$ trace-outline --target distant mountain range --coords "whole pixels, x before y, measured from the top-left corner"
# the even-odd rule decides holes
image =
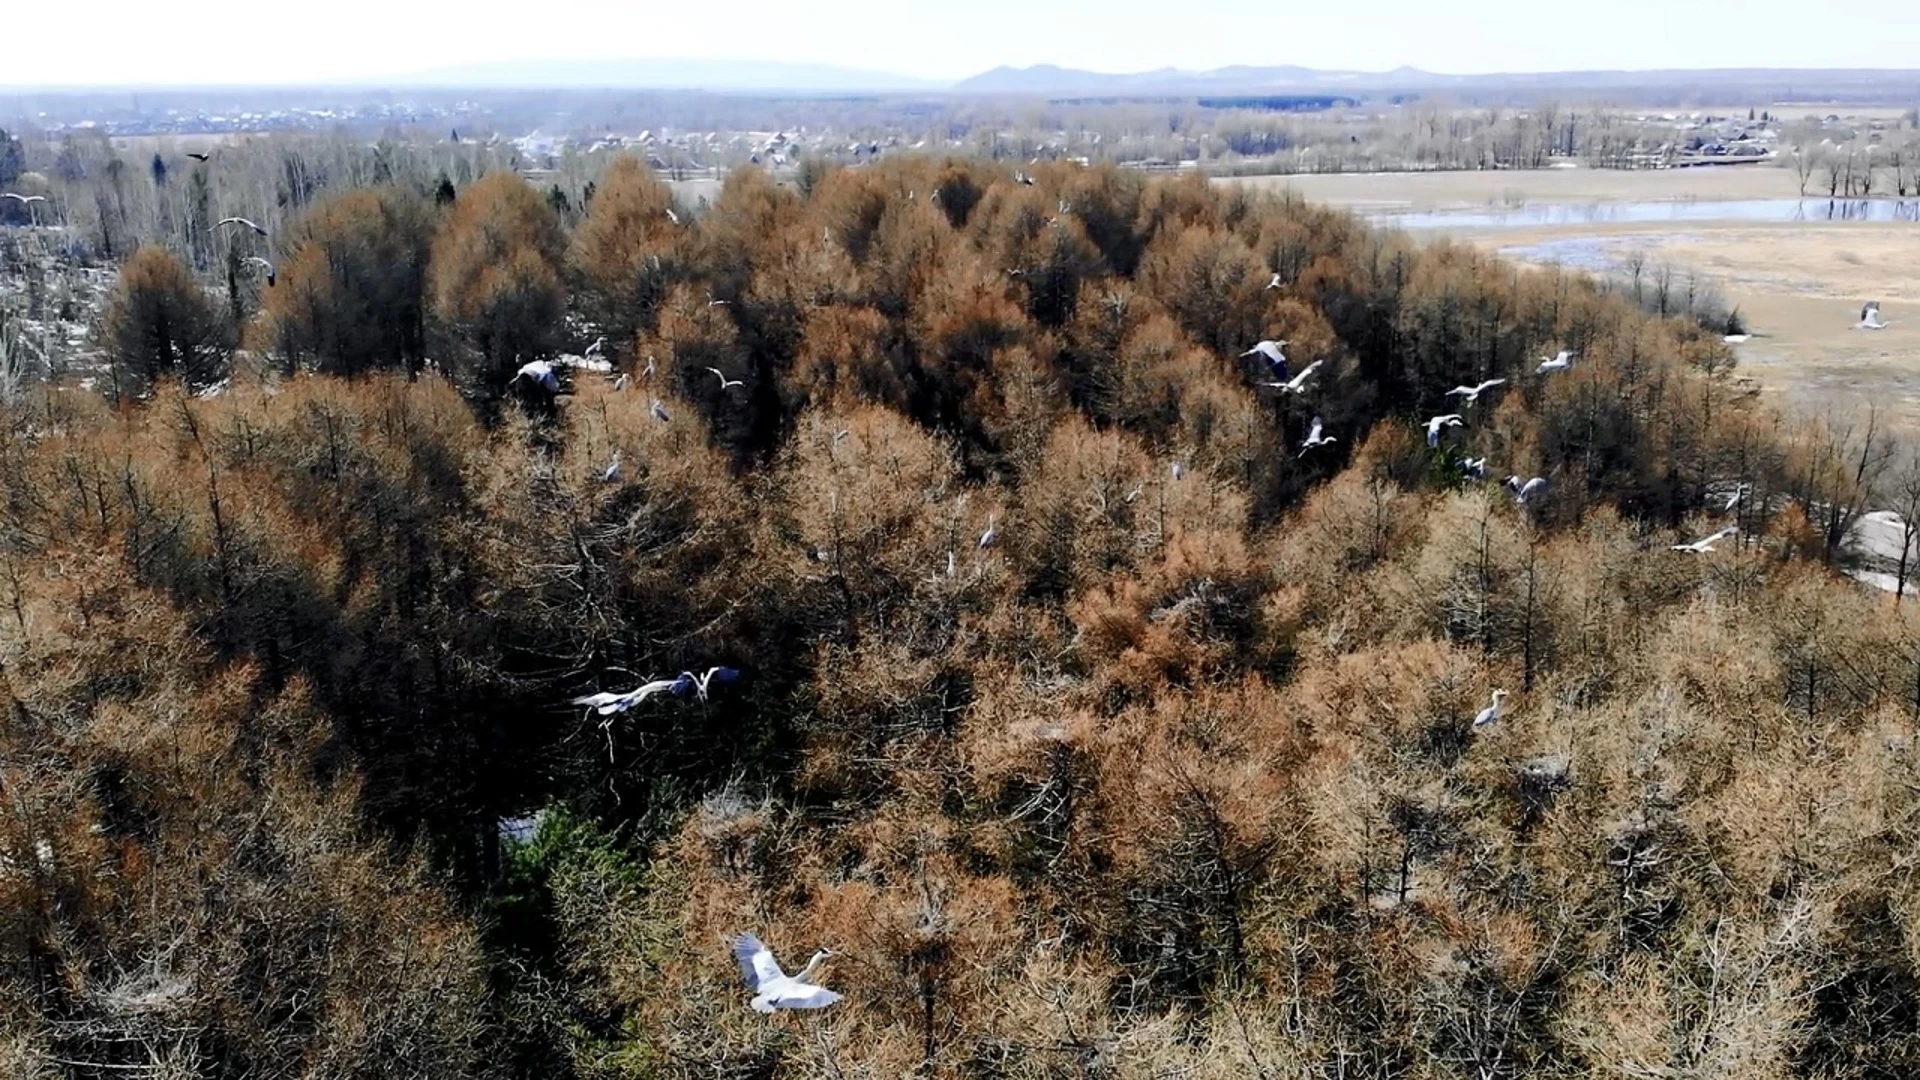
[[[1447,74],[1406,67],[1380,72],[1325,70],[1293,65],[1263,66],[1239,65],[1200,71],[1167,68],[1135,73],[1106,73],[1047,65],[1002,67],[951,83],[885,72],[808,63],[752,60],[638,58],[516,61],[477,64],[380,79],[354,80],[355,84],[409,87],[528,89],[690,89],[737,93],[780,92],[948,93],[1061,97],[1195,96],[1281,94],[1338,95],[1438,92],[1587,92],[1665,90],[1681,96],[1690,91],[1745,92],[1777,98],[1801,90],[1820,93],[1873,92],[1884,94],[1920,93],[1920,70],[1733,69]]]

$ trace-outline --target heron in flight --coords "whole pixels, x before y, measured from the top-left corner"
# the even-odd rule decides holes
[[[1479,712],[1472,722],[1473,729],[1477,731],[1496,723],[1502,717],[1503,707],[1503,700],[1507,696],[1507,692],[1501,689],[1494,689],[1492,693],[1492,704]]]
[[[1548,482],[1544,477],[1534,477],[1523,484],[1517,476],[1509,476],[1504,482],[1504,486],[1514,492],[1515,500],[1518,505],[1526,506],[1532,498],[1547,490]]]
[[[539,385],[550,393],[556,394],[560,393],[560,384],[552,364],[545,360],[534,360],[523,365],[518,369],[512,381],[527,380],[533,384]]]
[[[1302,449],[1298,457],[1304,457],[1306,453],[1318,447],[1331,444],[1337,441],[1335,437],[1322,435],[1322,419],[1317,415],[1311,420],[1310,430],[1302,444]]]
[[[742,381],[738,380],[729,380],[719,369],[712,367],[705,368],[717,376],[720,383],[720,389],[723,391],[736,387],[744,385]]]
[[[754,994],[750,1004],[754,1011],[769,1015],[780,1009],[819,1009],[840,1001],[842,995],[810,982],[816,969],[834,953],[824,948],[816,952],[804,969],[795,975],[785,975],[769,950],[753,933],[744,933],[734,941],[734,953],[748,987]]]
[[[1504,384],[1505,378],[1496,378],[1483,381],[1475,386],[1460,385],[1447,392],[1446,396],[1463,396],[1462,405],[1471,405],[1477,403],[1480,394],[1493,387]]]
[[[209,160],[211,155],[207,153],[191,152],[187,152],[186,156],[203,164]]]
[[[589,710],[606,718],[625,712],[658,693],[667,692],[682,696],[692,685],[692,675],[683,672],[680,676],[670,679],[651,680],[629,691],[623,692],[601,692],[570,699],[570,704],[585,706]]]
[[[1536,369],[1536,374],[1542,374],[1569,369],[1572,364],[1573,356],[1568,350],[1560,350],[1554,359],[1543,358]]]
[[[1259,355],[1267,359],[1277,375],[1284,378],[1287,373],[1287,359],[1282,350],[1283,346],[1290,344],[1288,340],[1262,340],[1239,356],[1243,357]]]
[[[277,272],[272,262],[257,256],[250,256],[245,260],[246,264],[259,266],[265,270],[267,284],[270,289],[275,286],[277,279]]]
[[[1730,526],[1709,536],[1691,543],[1671,545],[1670,550],[1695,554],[1704,554],[1714,552],[1714,545],[1719,541],[1740,532],[1737,526]]]
[[[15,200],[24,206],[29,206],[36,203],[43,203],[49,201],[45,195],[24,195],[13,192],[0,193],[0,198]]]
[[[1880,315],[1880,306],[1878,301],[1868,301],[1861,310],[1860,319],[1855,328],[1866,330],[1878,330],[1883,329],[1890,325],[1892,321],[1882,321]]]
[[[1302,393],[1307,379],[1322,365],[1323,361],[1316,360],[1303,369],[1291,379],[1286,381],[1265,381],[1261,385],[1277,389],[1284,393]]]
[[[1438,447],[1440,441],[1441,433],[1444,428],[1463,426],[1465,422],[1460,414],[1448,414],[1433,417],[1426,421],[1427,441],[1430,448]]]
[[[733,682],[741,675],[737,669],[725,666],[711,666],[705,673],[696,676],[691,672],[683,672],[680,677],[682,685],[672,689],[676,696],[683,696],[689,687],[693,690],[700,701],[707,701],[710,684],[716,681],[723,683]]]
[[[258,224],[244,217],[232,216],[218,220],[208,231],[213,232],[224,226],[231,225],[237,225],[242,226],[262,237],[268,236],[268,231]]]

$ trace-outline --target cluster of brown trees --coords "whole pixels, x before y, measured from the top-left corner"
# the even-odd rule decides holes
[[[1920,817],[1920,620],[1829,567],[1887,455],[1877,431],[1784,422],[1735,390],[1720,337],[1559,272],[1525,273],[1463,247],[1414,244],[1302,202],[1109,169],[1040,168],[1032,186],[989,164],[913,160],[780,184],[747,170],[696,216],[636,164],[616,165],[571,228],[516,177],[483,178],[442,210],[392,187],[326,197],[289,230],[265,311],[243,327],[269,362],[201,395],[181,345],[137,400],[48,387],[0,414],[0,1063],[21,1076],[147,1076],[1900,1077],[1920,1066],[1920,897],[1905,866]],[[748,928],[795,964],[819,944],[840,950],[820,977],[847,998],[828,1012],[768,1021],[749,1011],[725,938]],[[625,384],[580,368],[538,409],[499,402],[506,365],[600,333]],[[605,725],[566,700],[716,663],[744,673],[706,698],[659,696]],[[1435,451],[1418,427],[1457,383],[1507,377]],[[1269,336],[1318,369],[1302,395],[1276,394],[1244,347]],[[159,255],[124,270],[117,310],[172,311]],[[1466,456],[1552,485],[1526,508],[1460,469]],[[1666,549],[1735,521],[1743,531],[1710,556]],[[1513,691],[1498,724],[1470,728],[1493,688]],[[1575,350],[1573,370],[1534,377],[1540,353]],[[1315,415],[1337,444],[1298,451]],[[536,814],[530,840],[505,838],[501,822]]]

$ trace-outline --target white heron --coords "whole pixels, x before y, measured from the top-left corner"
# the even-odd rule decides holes
[[[601,473],[599,478],[602,483],[610,483],[618,479],[621,461],[621,455],[619,450],[615,449],[610,462]]]
[[[850,435],[850,429],[839,429],[832,434],[831,441],[831,445],[836,445]]]
[[[1463,417],[1459,414],[1446,414],[1428,419],[1425,424],[1427,435],[1427,442],[1430,448],[1437,447],[1440,441],[1441,433],[1444,428],[1464,426]]]
[[[268,235],[268,231],[258,224],[244,217],[233,216],[221,219],[207,231],[213,232],[224,226],[231,225],[240,225],[263,237]]]
[[[630,373],[622,372],[614,381],[612,385],[612,389],[617,392],[622,392],[630,385],[631,377]]]
[[[723,391],[736,387],[744,385],[741,380],[729,380],[719,369],[712,367],[708,367],[705,369],[716,375],[720,383],[720,389]]]
[[[818,967],[834,953],[824,948],[815,953],[805,968],[795,975],[786,975],[776,962],[769,948],[751,933],[744,933],[734,941],[734,952],[748,987],[754,993],[750,1006],[757,1012],[769,1015],[780,1009],[821,1009],[841,1000],[841,995],[809,981]]]
[[[1289,340],[1281,339],[1279,340],[1263,340],[1241,354],[1241,357],[1260,355],[1267,359],[1278,374],[1285,375],[1288,361],[1282,350],[1283,346],[1290,344]]]
[[[15,200],[25,207],[37,203],[43,203],[48,201],[47,197],[42,195],[34,195],[30,196],[12,192],[0,193],[0,198]]]
[[[1298,456],[1304,457],[1306,453],[1318,447],[1331,444],[1337,441],[1335,437],[1322,435],[1322,420],[1318,415],[1311,420],[1310,430],[1302,444],[1302,450]]]
[[[595,357],[601,354],[607,340],[605,336],[601,335],[591,344],[585,349],[583,355],[587,357]]]
[[[671,208],[666,208],[664,212],[669,221],[677,226],[680,222],[680,219],[677,213]]]
[[[1324,361],[1315,360],[1291,379],[1283,382],[1275,381],[1265,381],[1261,385],[1277,389],[1284,393],[1304,393],[1305,382]]]
[[[1463,458],[1458,465],[1464,474],[1475,479],[1485,480],[1486,476],[1486,458]]]
[[[1180,462],[1176,461],[1171,463],[1169,472],[1171,480],[1176,482],[1181,480],[1184,476],[1185,472],[1185,466]]]
[[[1855,328],[1866,330],[1878,330],[1883,329],[1890,325],[1892,321],[1882,321],[1880,317],[1880,304],[1876,301],[1868,301],[1861,310],[1860,319]]]
[[[691,676],[684,673],[676,678],[651,680],[629,691],[623,692],[601,692],[571,699],[569,704],[580,705],[602,716],[610,716],[624,712],[642,703],[650,697],[662,692],[685,693],[674,688],[681,686],[683,679],[690,680]]]
[[[1709,536],[1691,543],[1671,545],[1671,550],[1693,554],[1704,554],[1713,552],[1715,543],[1730,536],[1737,534],[1739,530],[1737,526],[1730,526]]]
[[[1752,335],[1743,333],[1741,334],[1728,334],[1723,336],[1723,341],[1728,344],[1732,344],[1736,345],[1746,343],[1751,340]]]
[[[1733,512],[1750,492],[1750,484],[1739,484],[1723,505],[1723,512]]]
[[[267,259],[256,256],[250,256],[245,260],[245,264],[261,266],[265,271],[268,288],[274,287],[277,280],[277,271],[273,264]]]
[[[1541,374],[1565,370],[1572,366],[1573,354],[1566,350],[1560,350],[1554,358],[1543,358],[1536,369],[1536,374]]]
[[[652,400],[650,407],[650,413],[657,420],[664,423],[670,421],[670,415],[661,402],[657,398]]]
[[[650,353],[646,359],[646,363],[639,375],[644,379],[651,379],[656,372],[656,364],[655,359]]]
[[[1460,385],[1447,392],[1446,396],[1463,396],[1463,405],[1471,405],[1476,403],[1481,393],[1495,386],[1504,384],[1506,380],[1502,377],[1483,381],[1474,386]]]
[[[1516,503],[1523,506],[1528,504],[1531,499],[1548,488],[1548,481],[1543,477],[1534,477],[1523,484],[1518,477],[1510,475],[1504,482],[1505,486],[1514,493]]]
[[[1278,272],[1272,274],[1269,282],[1263,291],[1282,287],[1282,277]]]
[[[1035,181],[1023,171],[1015,171],[1014,178],[1016,183],[1023,186],[1034,186]]]
[[[680,678],[682,684],[672,690],[677,695],[684,695],[688,686],[694,690],[698,699],[704,701],[708,699],[709,685],[714,682],[727,683],[736,680],[740,674],[739,670],[725,666],[712,666],[703,674],[697,676],[690,672],[683,672]]]
[[[977,543],[978,549],[984,550],[992,547],[997,540],[997,531],[994,518],[990,516],[987,528],[981,535]]]
[[[550,393],[556,394],[560,392],[560,385],[552,364],[545,360],[534,360],[523,365],[518,369],[512,381],[525,379],[544,388]]]
[[[1494,689],[1492,693],[1492,704],[1479,712],[1471,723],[1474,730],[1480,730],[1495,723],[1501,718],[1503,710],[1503,701],[1508,693],[1502,689]]]

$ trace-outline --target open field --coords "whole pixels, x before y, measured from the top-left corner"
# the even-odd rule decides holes
[[[1607,170],[1578,168],[1517,171],[1492,170],[1415,173],[1327,174],[1239,178],[1220,182],[1292,189],[1308,199],[1368,212],[1391,210],[1437,210],[1519,205],[1533,201],[1570,202],[1693,199],[1789,198],[1798,196],[1797,183],[1790,169],[1765,164],[1666,170]]]
[[[1784,404],[1814,411],[1873,403],[1909,427],[1920,426],[1920,227],[1906,223],[1701,221],[1616,223],[1444,230],[1448,236],[1529,261],[1618,267],[1639,253],[1650,268],[1662,264],[1706,276],[1740,310],[1754,338],[1736,347],[1744,370]],[[1253,183],[1282,184],[1308,197],[1362,212],[1462,210],[1553,203],[1796,198],[1797,182],[1788,169],[1763,166],[1634,172],[1575,169],[1516,173],[1490,172],[1274,178]],[[1863,300],[1879,299],[1891,328],[1876,333],[1852,329]]]

